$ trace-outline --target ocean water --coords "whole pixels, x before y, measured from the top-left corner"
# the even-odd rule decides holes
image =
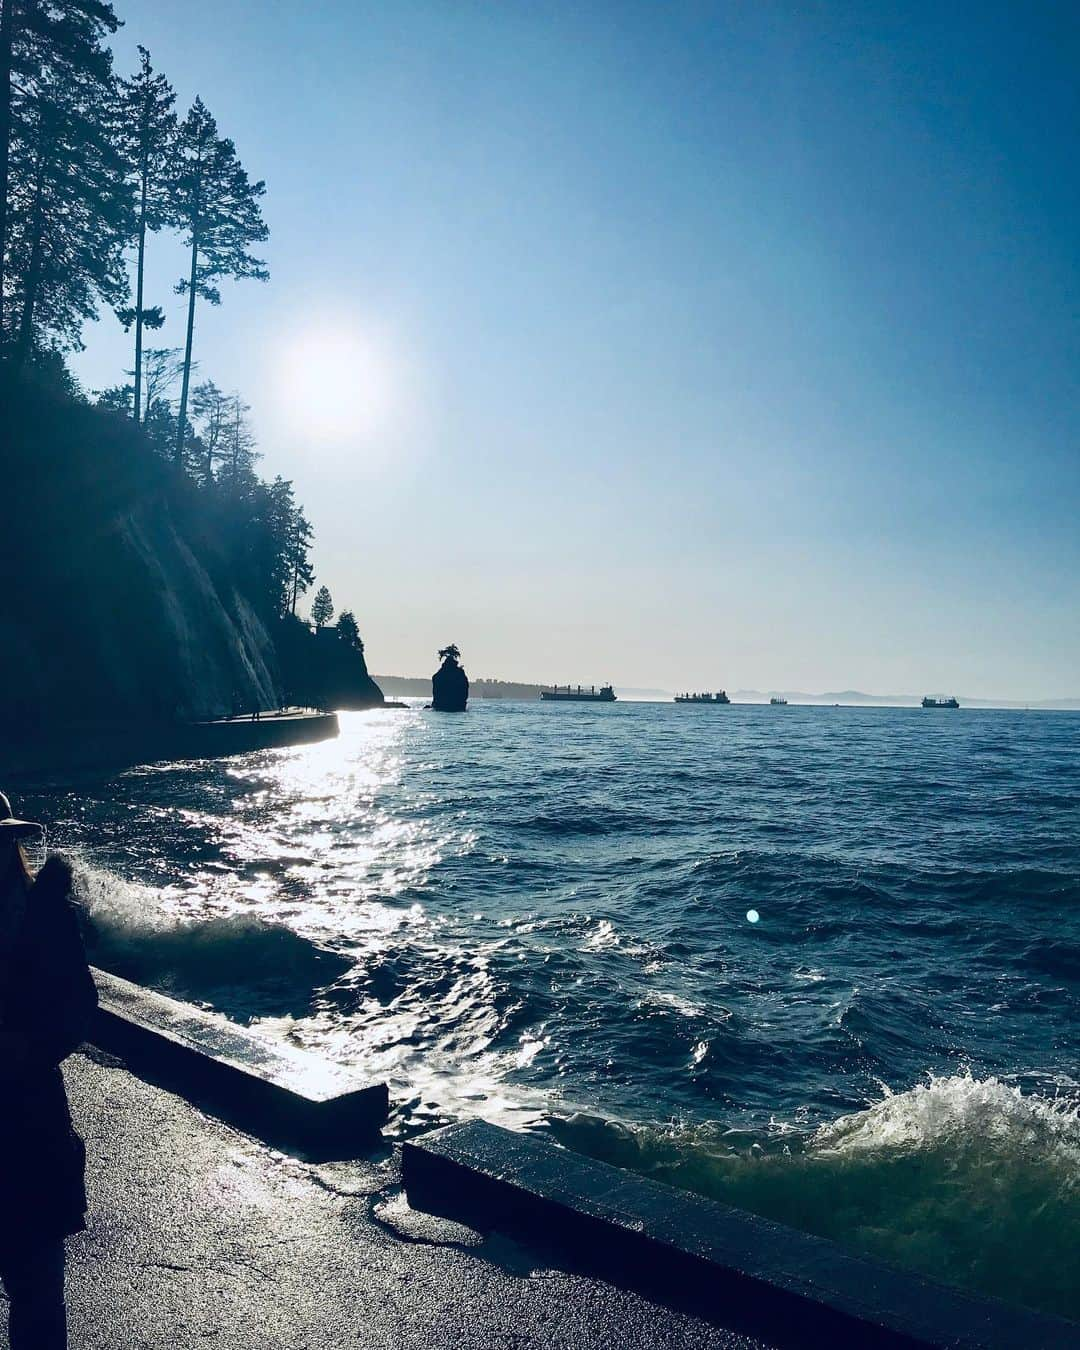
[[[100,963],[390,1081],[399,1134],[471,1114],[552,1135],[565,1145],[746,1207],[954,1283],[1080,1318],[1080,715],[1015,712],[629,704],[606,707],[482,702],[460,718],[413,709],[343,715],[341,738],[322,745],[35,784],[18,802],[51,822],[52,841],[75,851],[84,864]]]

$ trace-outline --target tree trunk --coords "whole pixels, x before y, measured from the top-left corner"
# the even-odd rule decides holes
[[[7,210],[11,125],[11,82],[12,56],[15,26],[14,12],[16,0],[0,0],[0,100],[0,350],[3,346],[5,329],[5,308],[4,293],[7,238]]]
[[[142,341],[146,216],[148,166],[144,155],[142,167],[138,245],[135,333],[134,390],[133,418],[136,425],[140,424],[140,409],[142,365]]]
[[[175,453],[175,461],[178,467],[183,466],[183,451],[190,380],[196,295],[198,244],[197,228],[193,228],[189,288],[189,300],[184,361]]]

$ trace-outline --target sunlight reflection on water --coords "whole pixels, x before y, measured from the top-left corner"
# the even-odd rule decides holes
[[[1064,983],[1075,957],[1075,913],[1065,904],[1076,885],[1080,790],[1069,749],[1077,720],[992,714],[929,724],[916,711],[793,709],[781,724],[755,708],[728,708],[722,727],[655,704],[588,710],[486,704],[458,720],[412,708],[342,715],[340,738],[309,747],[141,768],[40,798],[37,808],[96,871],[96,906],[109,958],[149,984],[211,1004],[289,1041],[388,1079],[408,1126],[471,1111],[529,1121],[551,1106],[582,1106],[641,1121],[820,1119],[866,1104],[886,1081],[898,1087],[962,1063],[1053,1082],[1076,1056],[1044,1035],[1044,1009],[1069,1015]],[[927,811],[952,802],[948,828],[926,831]]]

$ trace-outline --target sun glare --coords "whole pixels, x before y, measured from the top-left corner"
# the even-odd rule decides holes
[[[279,356],[275,386],[285,419],[298,431],[325,444],[346,443],[352,446],[369,442],[390,431],[400,407],[398,374],[386,342],[358,328],[330,324],[307,328],[288,343]]]

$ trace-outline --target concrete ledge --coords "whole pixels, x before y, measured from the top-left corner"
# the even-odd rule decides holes
[[[122,1058],[135,1071],[226,1117],[256,1136],[325,1156],[351,1157],[379,1131],[388,1114],[388,1086],[361,1082],[353,1075],[306,1052],[270,1042],[237,1025],[141,987],[105,971],[94,969],[100,1004],[90,1039],[98,1047]]]
[[[10,736],[4,746],[6,772],[17,777],[54,773],[69,774],[71,770],[117,768],[174,759],[219,757],[262,749],[302,745],[332,738],[340,734],[336,713],[305,712],[288,714],[269,713],[255,721],[249,718],[178,724],[145,724],[53,723],[46,727],[31,727]]]
[[[152,747],[156,758],[189,758],[218,757],[261,749],[276,748],[312,743],[336,737],[340,733],[337,714],[311,712],[281,715],[269,713],[257,720],[241,717],[177,726],[162,734],[160,744]]]
[[[552,1144],[479,1121],[446,1128],[403,1145],[403,1178],[410,1205],[482,1227],[510,1227],[557,1243],[613,1278],[704,1309],[728,1324],[789,1345],[977,1350],[1076,1350],[1080,1331],[1075,1323],[966,1295],[911,1274],[848,1254],[836,1244],[558,1148]]]

